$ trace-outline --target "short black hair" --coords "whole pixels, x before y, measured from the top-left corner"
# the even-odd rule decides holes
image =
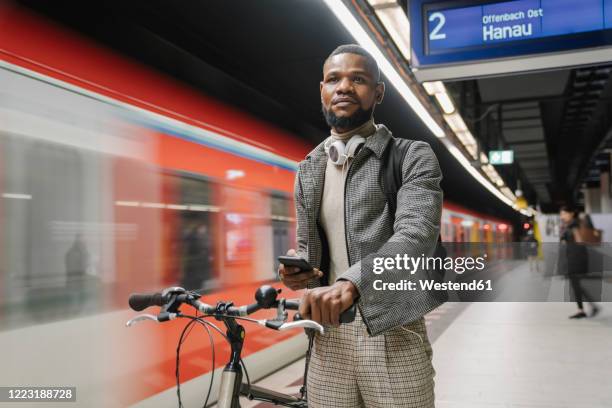
[[[344,44],[346,45],[341,45],[334,49],[329,56],[325,59],[324,65],[334,56],[341,54],[354,54],[362,56],[365,58],[368,66],[372,71],[373,76],[378,83],[381,79],[380,70],[376,61],[368,51],[359,45],[355,44]]]
[[[560,207],[560,211],[571,213],[576,217],[578,216],[579,210],[575,205],[571,204],[565,204]]]

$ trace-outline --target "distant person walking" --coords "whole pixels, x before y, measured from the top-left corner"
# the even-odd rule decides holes
[[[534,233],[531,228],[523,239],[523,244],[524,256],[528,259],[530,272],[534,270],[539,273],[539,262],[538,260],[539,244],[538,240],[535,238]]]
[[[560,240],[564,247],[561,253],[560,264],[568,276],[575,298],[579,310],[568,318],[577,319],[588,317],[583,308],[583,299],[587,301],[591,307],[591,312],[590,317],[595,316],[599,311],[599,309],[592,299],[588,292],[584,290],[581,284],[581,280],[588,271],[588,253],[587,248],[584,244],[585,240],[581,234],[581,227],[578,216],[578,212],[575,208],[568,206],[562,206],[560,210],[560,216],[562,223],[562,230],[560,236]]]

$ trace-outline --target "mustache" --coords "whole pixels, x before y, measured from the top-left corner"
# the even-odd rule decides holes
[[[357,102],[359,101],[352,97],[344,95],[340,96],[339,96],[332,98],[331,103],[332,105],[340,102],[344,102],[359,103]]]

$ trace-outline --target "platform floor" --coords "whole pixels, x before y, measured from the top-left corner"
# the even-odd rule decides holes
[[[575,303],[449,303],[426,317],[434,352],[434,366],[436,370],[436,408],[612,408],[612,303],[602,304],[602,312],[595,318],[571,320],[567,317],[575,311]],[[297,395],[301,384],[304,363],[302,359],[262,380],[257,384]],[[512,268],[511,275],[519,280],[533,274],[521,263]],[[268,408],[269,404],[245,401],[243,407]]]

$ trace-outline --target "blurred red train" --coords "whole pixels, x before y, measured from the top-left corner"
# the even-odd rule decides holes
[[[148,325],[127,329],[123,325],[132,315],[126,301],[129,292],[154,290],[173,285],[208,289],[204,300],[231,299],[238,303],[250,302],[257,285],[276,279],[276,257],[295,245],[295,227],[292,195],[295,166],[312,147],[297,137],[231,107],[204,96],[167,77],[136,64],[27,12],[5,5],[0,7],[0,193],[0,347],[3,363],[0,382],[5,385],[50,385],[77,386],[78,406],[174,405],[174,351],[182,324]],[[301,333],[271,333],[260,327],[247,327],[246,361],[254,380],[299,357],[305,348]],[[511,227],[500,220],[484,216],[445,202],[442,233],[444,241],[511,241]],[[213,366],[206,334],[194,331],[184,348],[182,375],[184,401],[201,404]],[[221,367],[229,349],[217,338],[217,368]]]

